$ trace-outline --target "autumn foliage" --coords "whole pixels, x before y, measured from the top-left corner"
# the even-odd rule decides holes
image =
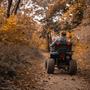
[[[35,21],[32,21],[34,20],[30,17],[25,16],[27,15],[20,15],[22,14],[15,16],[17,15],[12,15],[8,18],[7,19],[3,16],[2,15],[4,14],[3,11],[4,10],[0,11],[0,15],[2,16],[2,20],[0,21],[3,21],[1,25],[0,32],[0,41],[2,41],[8,43],[22,43],[28,45],[30,46],[28,47],[33,47],[37,48],[41,47],[42,43],[46,43],[44,42],[46,41],[41,38],[40,40],[39,36],[40,32],[39,34],[38,29],[42,29],[43,28],[39,28],[39,27]],[[40,41],[41,39],[41,43]]]

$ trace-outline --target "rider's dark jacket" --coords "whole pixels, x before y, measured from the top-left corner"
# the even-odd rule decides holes
[[[61,50],[60,46],[63,48],[66,44],[67,42],[67,38],[63,36],[62,36],[56,40],[53,42],[51,42],[53,43],[49,46],[55,49],[55,51],[60,52]]]

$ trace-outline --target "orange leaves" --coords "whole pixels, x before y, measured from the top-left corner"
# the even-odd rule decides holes
[[[86,58],[86,53],[87,49],[86,51],[88,45],[87,45],[84,43],[78,42],[80,43],[76,43],[78,44],[74,47],[74,58],[78,60],[77,61],[79,65],[79,67],[85,69],[86,67],[86,61],[87,63]]]
[[[1,27],[4,22],[4,12],[5,12],[3,8],[0,7],[0,29]]]
[[[0,14],[1,16],[4,12],[4,11],[1,7],[0,9]]]
[[[1,15],[0,20],[0,42],[3,42],[9,44],[16,44],[14,45],[18,44],[22,44],[30,46],[28,47],[33,47],[37,48],[41,47],[41,46],[44,42],[43,40],[39,38],[39,30],[40,30],[44,29],[39,27],[42,27],[34,21],[33,20],[32,18],[24,15],[19,14],[15,16],[16,15],[11,15],[8,19],[4,17],[6,16],[1,14],[1,13],[3,13],[3,9],[0,9],[0,15]],[[1,18],[2,16],[2,21],[4,22],[1,22]]]
[[[41,41],[44,41],[40,39],[39,36],[38,30],[41,30],[39,25],[35,22],[29,17],[22,16],[18,15],[20,16],[11,16],[7,19],[6,19],[2,25],[0,32],[0,41],[5,42],[3,43],[18,44],[24,44],[29,46],[30,47],[36,47],[36,48],[40,47],[43,42]]]
[[[32,36],[32,44],[36,47],[40,49],[46,49],[47,46],[45,45],[47,44],[45,40],[41,38],[39,38],[39,36],[38,32],[34,32]]]
[[[15,28],[15,27],[17,23],[17,17],[15,16],[9,16],[11,17],[7,19],[5,24],[2,26],[2,30],[5,31],[11,30],[11,29]]]

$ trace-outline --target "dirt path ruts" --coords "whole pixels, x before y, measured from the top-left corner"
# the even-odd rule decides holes
[[[82,77],[78,74],[74,76],[71,76],[62,71],[56,69],[54,74],[52,75],[48,75],[45,70],[44,65],[44,61],[42,61],[40,65],[40,72],[41,74],[39,84],[41,85],[42,89],[43,90],[90,90],[89,83]],[[48,54],[47,53],[45,54],[44,52],[45,59],[49,58],[48,57]]]

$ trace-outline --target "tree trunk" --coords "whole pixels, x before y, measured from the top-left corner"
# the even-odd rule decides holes
[[[16,4],[15,11],[14,12],[15,16],[17,13],[18,7],[19,9],[19,5],[21,1],[22,0],[18,0]]]
[[[7,11],[7,18],[9,18],[10,14],[10,12],[12,4],[12,0],[8,0],[8,4]]]
[[[50,45],[52,42],[52,38],[51,40],[52,36],[51,38],[51,32],[47,33],[47,47],[49,52],[50,50]]]
[[[50,50],[50,45],[49,38],[49,34],[47,32],[47,48],[49,52]]]

